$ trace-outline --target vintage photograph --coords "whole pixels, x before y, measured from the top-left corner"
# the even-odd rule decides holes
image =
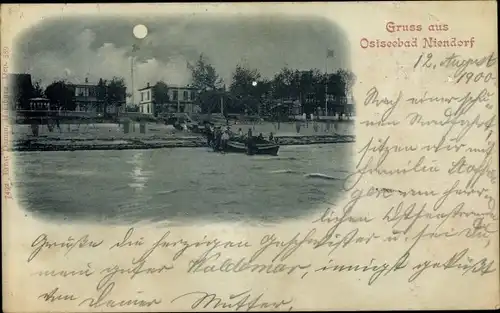
[[[357,75],[351,71],[349,43],[343,29],[322,18],[271,16],[219,15],[206,13],[168,17],[156,16],[118,17],[66,17],[44,20],[25,30],[15,40],[14,67],[9,74],[11,117],[15,170],[13,185],[19,205],[39,218],[56,222],[90,222],[112,224],[153,223],[181,223],[193,221],[235,221],[271,223],[308,216],[341,197],[343,180],[353,166],[355,134],[356,104],[352,91]]]

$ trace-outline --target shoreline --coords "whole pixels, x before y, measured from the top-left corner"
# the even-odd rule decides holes
[[[73,138],[63,139],[54,139],[44,140],[43,138],[19,140],[14,140],[10,150],[14,152],[57,151],[84,151],[107,150],[138,150],[151,149],[174,148],[195,148],[208,147],[204,137],[192,137],[190,138],[184,138],[150,139],[131,138],[123,139],[114,138],[92,139]],[[305,136],[276,136],[277,142],[280,146],[325,144],[346,143],[355,142],[355,136],[351,135],[333,135]]]

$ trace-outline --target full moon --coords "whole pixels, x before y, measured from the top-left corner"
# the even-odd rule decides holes
[[[139,39],[142,39],[146,37],[148,33],[148,30],[146,26],[141,24],[134,26],[133,31],[134,36]]]

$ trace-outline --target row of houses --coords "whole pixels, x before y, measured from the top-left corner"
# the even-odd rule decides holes
[[[154,86],[149,83],[146,86],[138,89],[138,94],[139,98],[136,104],[128,104],[137,108],[139,113],[155,116],[164,113],[200,113],[201,108],[195,104],[200,91],[191,86],[181,86],[169,85],[167,89],[168,99],[164,103],[160,103],[155,99]],[[126,110],[124,103],[114,104],[106,106],[99,96],[99,84],[85,79],[84,83],[72,83],[68,84],[74,95],[75,106],[75,111],[83,112],[104,113],[104,110],[111,114]],[[328,95],[328,112],[325,112],[324,105],[319,105],[315,113],[319,115],[331,115],[332,112],[347,112],[352,111],[353,101],[352,97],[336,97],[332,95]],[[15,94],[27,89],[33,89],[33,86],[30,74],[12,74],[11,78],[13,83],[12,93],[14,93],[14,108],[18,110],[21,106],[19,102],[21,97],[15,96]],[[281,106],[285,106],[291,115],[302,114],[303,103],[295,99],[283,99],[280,102]],[[29,100],[31,109],[50,109],[50,101],[42,97],[33,97]],[[312,95],[304,98],[305,104],[316,101]]]
[[[168,97],[169,101],[166,103],[157,103],[154,98],[153,87],[148,83],[146,86],[138,90],[140,98],[137,104],[129,104],[129,106],[138,106],[141,113],[145,114],[156,115],[159,111],[164,112],[195,112],[200,109],[194,107],[194,103],[197,96],[198,92],[195,88],[188,86],[169,86],[168,91]],[[98,94],[100,86],[98,82],[90,82],[87,77],[83,83],[68,83],[67,85],[73,93],[73,98],[75,102],[75,111],[94,113],[110,113],[116,113],[122,110],[126,110],[124,103],[117,103],[105,106],[104,102]],[[11,108],[17,111],[28,108],[31,110],[51,110],[51,105],[48,98],[37,96],[33,96],[34,85],[30,74],[10,74],[9,80],[10,84],[9,92],[11,96]]]

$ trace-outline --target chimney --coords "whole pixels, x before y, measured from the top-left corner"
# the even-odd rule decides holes
[[[85,78],[85,83],[88,83],[88,78]]]
[[[149,88],[150,87],[150,83],[148,81],[147,83],[147,87]]]

